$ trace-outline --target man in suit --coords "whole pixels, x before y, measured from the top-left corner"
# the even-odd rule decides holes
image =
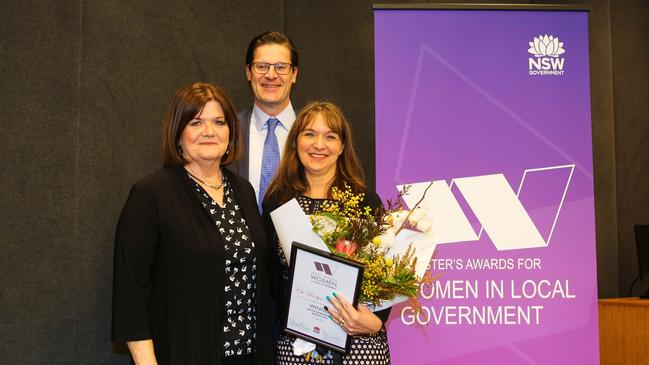
[[[263,33],[253,38],[249,44],[246,56],[246,73],[254,98],[254,106],[238,113],[244,145],[241,159],[232,165],[231,169],[249,180],[253,186],[260,206],[267,186],[276,170],[283,152],[286,139],[296,115],[290,100],[291,88],[297,79],[298,69],[298,53],[293,43],[283,33],[271,31]]]

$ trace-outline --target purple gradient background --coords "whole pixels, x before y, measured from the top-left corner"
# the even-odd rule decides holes
[[[542,270],[446,270],[440,280],[551,280],[568,281],[575,299],[422,299],[422,305],[438,308],[445,305],[543,305],[540,325],[448,325],[408,326],[402,323],[400,315],[403,305],[393,308],[388,328],[393,364],[594,364],[599,362],[598,346],[594,208],[589,82],[587,13],[582,11],[376,10],[375,15],[376,137],[377,190],[384,200],[396,196],[395,185],[436,179],[449,181],[454,178],[502,173],[516,192],[526,169],[572,164],[576,165],[549,247],[498,252],[485,232],[479,241],[439,245],[436,258],[541,258]],[[520,199],[543,237],[547,239],[568,175],[568,170],[528,173]],[[532,76],[528,75],[529,42],[543,34],[558,36],[565,49],[564,76]],[[477,230],[480,226],[465,204],[463,208]]]

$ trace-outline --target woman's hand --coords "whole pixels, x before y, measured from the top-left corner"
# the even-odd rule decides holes
[[[149,339],[150,340],[132,341],[127,342],[128,347],[131,353],[133,359],[136,365],[157,365],[157,361],[155,356],[153,342]]]
[[[325,307],[332,319],[340,325],[349,335],[374,334],[380,331],[383,325],[382,321],[364,305],[360,304],[357,309],[340,294],[335,293],[327,298],[332,305]]]

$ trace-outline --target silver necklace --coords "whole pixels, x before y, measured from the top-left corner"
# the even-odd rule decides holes
[[[207,183],[201,179],[192,174],[191,172],[186,169],[185,170],[192,178],[205,185],[216,190],[220,189],[224,184],[222,176],[221,179],[221,183],[215,185]]]

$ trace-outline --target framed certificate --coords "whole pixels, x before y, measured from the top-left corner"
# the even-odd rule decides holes
[[[332,306],[325,297],[332,296],[334,292],[341,294],[356,306],[360,292],[360,287],[364,266],[358,263],[347,260],[330,253],[293,241],[291,251],[288,309],[285,322],[285,332],[336,351],[345,353],[349,350],[350,336],[335,322],[330,317],[324,306]]]

